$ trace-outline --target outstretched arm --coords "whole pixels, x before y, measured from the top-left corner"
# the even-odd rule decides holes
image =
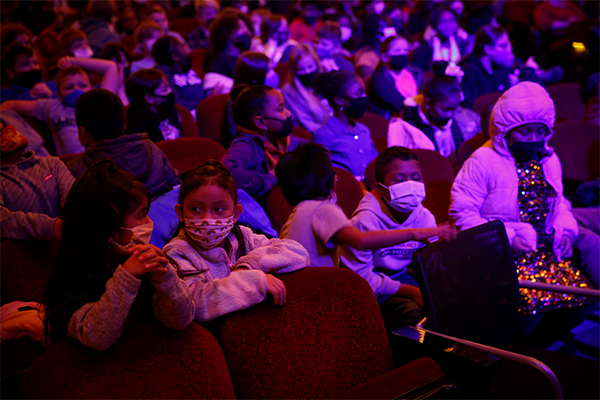
[[[98,59],[92,58],[88,59],[69,57],[68,56],[60,59],[58,63],[59,68],[65,69],[71,66],[78,66],[86,70],[102,76],[101,88],[108,90],[118,95],[118,89],[119,77],[118,68],[115,62],[110,60]]]

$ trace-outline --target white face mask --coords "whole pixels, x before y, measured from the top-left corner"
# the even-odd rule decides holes
[[[375,14],[380,14],[384,11],[385,7],[385,3],[383,1],[381,2],[380,2],[373,4],[373,10]]]
[[[424,183],[410,180],[392,185],[389,188],[380,183],[380,186],[389,190],[390,196],[390,206],[395,210],[399,212],[409,212],[414,210],[421,204],[425,197],[425,187]]]
[[[279,84],[279,75],[272,69],[267,72],[264,83],[264,85],[269,86],[273,88],[278,88]]]
[[[233,228],[235,222],[234,215],[230,216],[232,217],[221,219],[185,219],[185,229],[189,236],[203,249],[208,250],[215,248],[224,240]]]
[[[342,42],[345,42],[349,40],[352,36],[352,30],[351,28],[342,26],[341,29],[341,36]]]
[[[93,56],[93,52],[91,48],[90,47],[86,47],[84,48],[79,48],[75,50],[73,50],[73,53],[76,58],[90,58]]]
[[[149,244],[152,235],[153,229],[153,220],[148,223],[136,226],[132,228],[121,227],[120,229],[132,231],[132,236],[130,242],[125,245],[123,245],[115,241],[111,243],[118,249],[120,253],[127,254],[132,254],[131,248],[139,244],[145,245]]]

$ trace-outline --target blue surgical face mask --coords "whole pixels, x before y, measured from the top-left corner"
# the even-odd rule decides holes
[[[81,94],[86,93],[78,89],[76,89],[67,95],[63,97],[63,103],[65,106],[75,108],[75,107],[77,100]]]

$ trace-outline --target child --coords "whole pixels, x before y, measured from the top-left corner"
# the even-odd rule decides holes
[[[59,99],[17,100],[5,102],[0,105],[0,110],[14,110],[23,116],[36,117],[41,121],[47,122],[52,130],[53,138],[56,147],[57,155],[74,154],[84,152],[84,147],[78,142],[78,134],[75,116],[75,104],[79,96],[91,89],[90,80],[84,68],[103,75],[101,87],[111,91],[116,92],[118,80],[118,69],[115,63],[107,60],[91,59],[83,59],[68,57],[63,57],[59,62],[59,66],[62,70],[56,78]]]
[[[362,232],[423,228],[436,229],[436,223],[433,214],[421,205],[425,192],[419,161],[414,153],[407,148],[394,146],[386,149],[376,159],[375,168],[376,188],[366,194],[358,206],[351,221],[354,226]],[[417,241],[408,241],[390,247],[363,251],[345,245],[342,249],[342,264],[359,274],[369,282],[378,300],[386,326],[392,330],[402,325],[418,323],[423,317],[423,312],[417,305],[422,306],[422,301],[409,301],[411,292],[418,293],[413,277],[407,275],[407,267],[411,261],[412,254],[425,245]]]
[[[305,43],[294,48],[291,53],[289,62],[290,78],[290,82],[283,86],[282,91],[287,106],[293,114],[297,124],[303,127],[310,132],[314,132],[318,129],[326,122],[330,115],[330,109],[329,105],[325,105],[313,94],[312,85],[317,74],[323,71],[318,58],[314,50]]]
[[[91,58],[94,54],[89,44],[86,34],[81,30],[74,28],[68,28],[61,33],[59,40],[59,47],[57,50],[57,56],[69,56],[77,58]]]
[[[129,100],[126,94],[125,86],[125,82],[129,75],[130,67],[130,58],[125,48],[120,43],[108,43],[101,49],[99,56],[100,59],[111,60],[117,64],[119,77],[116,92],[125,107],[129,105]]]
[[[572,244],[578,236],[577,223],[570,210],[570,205],[563,195],[560,161],[548,143],[552,135],[555,113],[553,101],[543,87],[533,82],[522,82],[506,91],[494,106],[490,120],[490,140],[472,154],[462,167],[453,184],[451,194],[450,215],[461,230],[495,220],[503,220],[515,257],[519,279],[555,284],[585,287],[589,286],[586,279],[577,272],[566,258],[570,257]],[[550,309],[580,305],[585,300],[575,296],[521,289],[520,312],[525,315],[538,315]]]
[[[78,101],[75,113],[79,135],[79,142],[87,148],[84,153],[69,162],[68,167],[76,178],[83,175],[87,169],[99,160],[109,158],[122,170],[130,172],[141,182],[145,185],[153,198],[171,190],[175,186],[180,184],[180,180],[176,172],[165,155],[148,137],[145,133],[131,134],[124,134],[125,124],[123,106],[118,96],[111,92],[101,89],[94,89],[82,95]]]
[[[190,31],[186,36],[186,40],[191,49],[206,49],[209,45],[209,28],[212,22],[220,11],[220,4],[215,0],[196,0],[194,3],[195,13],[195,17],[198,22],[198,26]]]
[[[369,96],[372,101],[370,111],[383,116],[387,119],[394,117],[398,117],[400,113],[404,108],[404,99],[418,95],[418,87],[421,81],[423,74],[421,70],[415,67],[409,66],[409,54],[410,46],[408,41],[404,37],[396,35],[387,38],[381,45],[380,52],[380,62],[377,68],[372,75],[370,92]]]
[[[318,29],[317,33],[316,52],[320,59],[322,65],[326,72],[341,70],[349,71],[353,73],[355,72],[353,63],[343,56],[342,41],[342,37],[340,25],[337,22],[327,21]]]
[[[40,98],[45,98],[56,97],[57,89],[55,81],[43,81],[39,64],[35,55],[31,47],[27,47],[18,43],[14,43],[4,50],[3,61],[9,81],[9,86],[0,89],[0,102],[4,102],[10,100],[34,100]]]
[[[152,50],[155,43],[158,39],[164,36],[164,32],[157,24],[151,21],[142,22],[135,30],[134,35],[136,42],[136,46],[132,54],[142,54],[142,58],[131,63],[131,73],[134,73],[141,69],[154,68],[156,63],[152,55]]]
[[[242,211],[242,206],[237,203],[236,188],[231,174],[221,163],[211,160],[203,165],[184,174],[178,202],[175,208],[180,222],[173,239],[165,246],[164,251],[173,262],[191,290],[195,305],[195,321],[204,322],[234,311],[244,309],[263,301],[268,293],[272,294],[276,305],[284,305],[287,291],[283,283],[270,273],[289,272],[303,268],[309,264],[308,254],[300,244],[291,240],[268,239],[261,235],[253,234],[251,230],[236,223]]]
[[[175,105],[175,95],[169,84],[167,76],[161,71],[157,69],[142,69],[131,75],[126,82],[126,92],[131,102],[127,111],[128,119],[126,134],[130,134],[146,132],[150,140],[157,142],[164,140],[170,140],[179,138],[182,130],[180,114]]]
[[[2,125],[0,136],[1,160],[0,173],[2,190],[0,194],[1,226],[1,234],[3,238],[48,240],[59,239],[61,235],[62,221],[57,218],[64,204],[70,189],[75,180],[64,164],[57,157],[48,157],[40,158],[31,151],[25,152],[28,143],[27,139],[14,129],[13,125]]]
[[[281,231],[280,237],[298,241],[308,250],[312,266],[339,266],[338,245],[344,244],[359,250],[372,250],[389,247],[414,240],[424,242],[435,235],[445,239],[455,235],[455,230],[446,223],[435,228],[421,229],[408,229],[362,232],[353,226],[340,207],[336,203],[335,184],[336,176],[330,160],[329,152],[317,143],[309,142],[284,155],[277,166],[276,173],[284,197],[288,203],[295,207]],[[411,197],[410,201],[424,197],[424,193],[415,192]],[[400,207],[405,205],[406,199],[399,199]],[[397,203],[394,195],[393,204]]]
[[[408,99],[404,102],[406,107],[403,119],[397,118],[390,122],[388,134],[388,146],[401,146],[409,148],[419,148],[438,151],[443,157],[449,157],[450,161],[454,167],[458,165],[456,153],[462,143],[476,135],[480,128],[480,116],[471,110],[460,107],[462,95],[461,87],[456,78],[444,75],[437,75],[425,83],[422,94]]]
[[[153,47],[152,54],[156,62],[156,68],[162,71],[166,76],[174,95],[175,103],[183,105],[194,114],[196,106],[205,96],[201,78],[197,74],[191,67],[192,63],[189,46],[185,43],[178,42],[174,37],[167,36],[157,40]]]
[[[274,65],[276,65],[280,62],[288,62],[291,51],[299,44],[290,38],[290,33],[287,20],[283,15],[277,14],[272,14],[263,20],[261,27],[261,42],[264,47],[263,50],[265,55],[270,58]]]
[[[148,15],[148,20],[155,23],[163,30],[165,35],[171,37],[175,39],[180,43],[185,43],[184,39],[179,32],[174,31],[170,30],[170,26],[168,18],[166,13],[163,8],[159,4],[155,4],[150,11]]]
[[[371,137],[370,129],[356,120],[364,116],[370,100],[365,96],[365,88],[363,80],[357,75],[352,72],[344,71],[335,71],[318,75],[313,85],[316,94],[328,101],[334,111],[334,115],[320,128],[314,132],[313,140],[322,145],[331,152],[333,165],[350,171],[359,181],[364,179],[365,170],[370,161],[378,155]]]
[[[257,85],[243,88],[233,103],[233,117],[238,129],[238,136],[232,143],[222,160],[225,167],[230,170],[237,187],[244,190],[250,195],[256,198],[264,195],[278,182],[273,172],[281,155],[296,148],[305,141],[291,135],[293,128],[293,121],[291,113],[286,109],[283,97],[277,89],[262,85]]]
[[[117,8],[114,0],[90,0],[85,7],[85,12],[82,18],[81,30],[86,33],[91,47],[96,58],[100,53],[102,48],[109,43],[120,43],[120,36],[115,30],[113,24],[113,18],[117,18],[116,14]]]
[[[82,344],[97,350],[106,350],[119,338],[124,322],[128,317],[155,318],[171,329],[184,329],[193,320],[194,306],[189,289],[179,278],[161,250],[147,243],[152,232],[152,221],[146,216],[150,200],[147,189],[130,173],[118,170],[111,161],[100,161],[75,182],[65,204],[62,241],[56,266],[46,286],[43,303],[45,307],[44,329],[49,342],[56,343],[68,336],[78,339]]]

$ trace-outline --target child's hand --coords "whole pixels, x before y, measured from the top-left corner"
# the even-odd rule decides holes
[[[443,222],[445,223],[439,224],[436,228],[414,229],[414,240],[419,241],[426,242],[429,238],[433,237],[438,236],[440,240],[448,240],[456,238],[456,234],[457,232],[455,227],[447,222]]]
[[[52,97],[53,93],[45,82],[39,82],[34,85],[32,89],[29,90],[29,93],[33,99],[46,98]]]
[[[536,70],[539,69],[539,66],[532,56],[530,56],[527,60],[524,65],[527,67],[531,68]]]
[[[517,253],[516,254],[520,253],[533,251],[534,249],[526,240],[518,236],[516,236],[513,240],[512,246],[513,253]]]
[[[557,258],[561,259],[570,258],[572,255],[572,242],[571,238],[565,235],[566,236],[563,236],[558,246],[557,251]]]
[[[152,245],[137,245],[132,248],[133,253],[123,265],[123,268],[132,275],[139,278],[142,275],[148,272],[166,272],[167,270],[166,266],[168,262],[163,252]]]
[[[57,64],[60,69],[63,70],[64,70],[72,66],[72,57],[68,56],[65,56],[60,59]]]
[[[282,281],[270,274],[266,274],[267,282],[267,292],[273,295],[274,299],[274,303],[277,305],[284,305],[286,298],[286,289]]]

